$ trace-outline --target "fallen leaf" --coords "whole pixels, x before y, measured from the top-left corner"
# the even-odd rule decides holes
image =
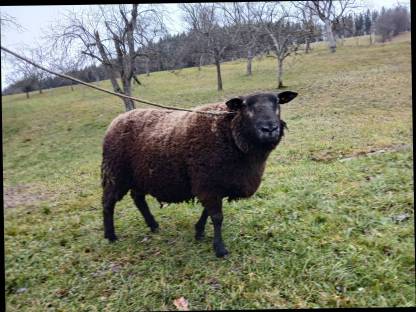
[[[148,237],[144,237],[140,242],[142,243],[147,241],[150,239]]]
[[[188,301],[183,297],[181,297],[174,300],[173,303],[179,311],[189,311],[188,305]]]
[[[27,288],[24,287],[22,288],[17,289],[16,293],[22,293],[27,291]]]
[[[402,222],[410,218],[410,215],[406,213],[398,215],[392,217],[393,220],[397,223]]]

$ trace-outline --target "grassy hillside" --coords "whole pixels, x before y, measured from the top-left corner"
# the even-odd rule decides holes
[[[201,204],[172,204],[162,210],[153,198],[147,197],[150,207],[161,227],[160,233],[151,234],[128,195],[116,206],[115,225],[120,240],[114,245],[103,240],[100,177],[101,145],[106,126],[124,109],[119,99],[79,85],[73,92],[67,87],[32,94],[28,100],[23,93],[2,98],[3,167],[5,234],[6,297],[8,311],[108,311],[175,310],[173,300],[182,296],[188,300],[190,309],[236,309],[318,307],[415,306],[415,299],[411,74],[410,33],[390,43],[367,46],[365,38],[348,40],[332,55],[319,43],[310,54],[293,56],[286,62],[284,82],[288,89],[299,93],[298,98],[283,108],[283,118],[290,128],[281,144],[270,156],[260,190],[250,199],[224,204],[224,240],[231,253],[226,260],[217,259],[212,251],[212,225],[207,226],[207,238],[202,242],[194,241],[194,225],[201,211]],[[275,59],[267,57],[253,62],[253,77],[244,76],[245,64],[243,60],[223,64],[224,92],[217,93],[214,66],[184,69],[176,72],[161,72],[139,77],[144,86],[135,86],[134,94],[151,101],[184,107],[190,107],[260,90],[275,91]],[[109,88],[109,81],[100,84]]]

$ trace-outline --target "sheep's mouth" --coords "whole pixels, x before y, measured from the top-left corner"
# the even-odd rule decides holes
[[[274,148],[280,143],[281,139],[284,135],[284,130],[287,129],[287,123],[282,120],[281,119],[279,128],[275,131],[267,132],[269,133],[259,132],[258,135],[259,144],[263,147],[267,149],[272,149]]]

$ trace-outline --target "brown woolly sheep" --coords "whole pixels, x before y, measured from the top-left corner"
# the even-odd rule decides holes
[[[230,200],[250,197],[258,189],[268,156],[280,141],[284,133],[285,122],[280,119],[280,105],[289,102],[297,96],[296,92],[287,91],[278,94],[264,93],[232,98],[224,104],[209,104],[196,108],[201,111],[215,110],[234,113],[217,116],[188,112],[151,109],[137,109],[121,114],[112,121],[105,135],[103,146],[102,177],[104,224],[104,237],[111,241],[117,240],[114,229],[113,218],[115,204],[130,190],[132,198],[151,230],[156,231],[158,226],[145,201],[145,194],[153,195],[159,202],[176,203],[196,198],[201,202],[204,208],[201,216],[195,227],[197,240],[203,239],[206,220],[210,215],[214,228],[213,246],[217,257],[224,257],[228,252],[221,237],[221,228],[223,219],[222,208],[222,199],[226,197]]]

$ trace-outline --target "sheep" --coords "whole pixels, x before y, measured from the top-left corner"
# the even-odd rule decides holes
[[[112,121],[105,134],[103,145],[103,157],[101,169],[103,196],[104,237],[111,242],[117,240],[114,228],[113,216],[116,202],[121,200],[129,190],[133,200],[151,231],[156,232],[159,226],[145,201],[145,195],[150,194],[160,202],[173,203],[197,199],[202,203],[203,211],[195,227],[195,239],[203,240],[206,221],[210,216],[214,229],[213,247],[217,257],[225,257],[228,253],[222,238],[221,229],[223,220],[222,199],[235,200],[252,196],[259,187],[267,159],[270,153],[279,143],[284,134],[285,122],[280,119],[280,105],[289,102],[297,96],[296,92],[287,91],[279,93],[260,93],[232,98],[225,103],[206,104],[195,109],[201,111],[220,111],[232,113],[215,116],[190,112],[153,109],[137,109],[123,113]]]

